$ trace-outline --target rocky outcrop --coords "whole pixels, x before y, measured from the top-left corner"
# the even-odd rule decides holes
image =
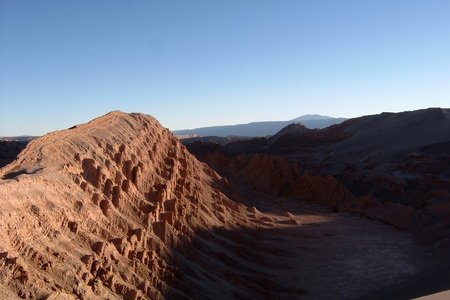
[[[220,191],[228,184],[211,169],[193,158],[170,132],[162,127],[155,119],[147,115],[113,112],[86,124],[77,126],[69,130],[51,133],[31,142],[15,162],[1,169],[0,194],[1,213],[0,236],[0,284],[7,287],[21,297],[29,299],[54,297],[57,293],[64,293],[82,299],[161,299],[170,291],[174,295],[180,295],[172,285],[181,275],[181,269],[172,263],[177,259],[173,251],[187,252],[194,232],[211,228],[235,226],[246,214],[244,207],[232,201]]]
[[[384,203],[390,208],[384,211],[372,212],[379,217],[389,210],[403,210],[396,215],[392,214],[389,218],[393,224],[401,224],[400,228],[413,228],[426,230],[428,235],[433,235],[439,237],[444,237],[449,235],[447,224],[450,197],[445,191],[449,190],[450,182],[448,174],[450,167],[450,156],[441,154],[437,155],[432,154],[414,153],[402,158],[398,161],[394,160],[382,163],[368,161],[359,164],[348,164],[347,168],[337,175],[338,180],[356,195],[362,195],[371,194]]]
[[[231,158],[220,154],[206,156],[205,161],[219,172],[236,176],[244,180],[251,185],[253,189],[274,194],[280,196],[290,197],[295,199],[323,204],[331,207],[337,210],[344,210],[349,208],[368,207],[379,206],[379,202],[372,197],[356,197],[351,193],[331,175],[323,176],[304,173],[297,164],[290,162],[283,157],[266,155],[265,154],[243,155],[235,158]]]
[[[270,149],[273,151],[290,151],[297,150],[304,147],[315,147],[333,144],[340,142],[350,137],[352,135],[345,133],[343,129],[350,125],[353,120],[349,120],[341,124],[334,125],[324,129],[309,129],[301,124],[292,124],[284,128],[275,135],[269,138],[270,142]]]
[[[270,193],[280,197],[284,197],[326,205],[337,211],[345,211],[354,213],[384,222],[403,230],[419,233],[434,233],[437,238],[440,234],[433,229],[436,225],[435,216],[429,214],[429,209],[425,211],[419,207],[413,206],[411,202],[388,201],[380,195],[380,199],[373,195],[379,195],[370,190],[355,195],[332,175],[325,175],[305,173],[298,164],[279,156],[272,156],[263,154],[243,155],[234,158],[220,154],[211,154],[202,159],[224,176],[228,176],[228,180],[232,181],[236,184],[243,181],[253,189],[265,193]],[[366,179],[378,189],[384,184],[394,196],[399,190],[399,186],[407,186],[405,180],[392,175],[390,181],[381,176],[378,184],[376,180]],[[437,199],[444,199],[447,193],[440,193]],[[447,216],[448,209],[444,209],[441,213]],[[438,207],[443,208],[442,200],[435,200],[442,204]],[[432,206],[433,201],[429,200],[428,204]],[[358,178],[359,174],[355,172],[355,178]],[[383,191],[382,196],[389,192]],[[444,226],[441,221],[439,228]]]

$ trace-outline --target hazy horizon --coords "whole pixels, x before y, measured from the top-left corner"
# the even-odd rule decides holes
[[[344,118],[346,117],[336,117],[326,116],[318,114],[306,114],[287,120],[274,120],[256,121],[252,121],[243,123],[233,124],[223,124],[207,126],[204,127],[228,126],[243,125],[252,123],[267,122],[280,122],[295,121],[293,120],[300,117],[309,116],[320,116],[326,118],[328,117],[337,119]],[[35,135],[24,134],[20,134],[22,135],[16,135],[0,136],[0,138],[15,137],[22,137],[33,136]],[[172,131],[194,129],[192,128],[172,129],[168,128]],[[77,125],[89,122],[92,120],[87,120],[89,121],[78,123],[80,124],[75,124],[73,125]],[[56,129],[56,131],[59,130],[63,130],[67,128],[59,128],[61,129]],[[139,112],[125,112],[128,113],[141,113]],[[41,135],[37,135],[35,136],[40,136]]]
[[[450,20],[448,16],[450,1],[377,1],[372,2],[350,1],[284,2],[192,1],[151,2],[139,1],[128,3],[117,1],[101,2],[1,1],[0,6],[0,99],[2,110],[0,121],[0,136],[40,135],[83,123],[114,110],[146,113],[158,119],[162,125],[173,130],[266,121],[290,120],[302,115],[311,114],[349,118],[385,112],[397,112],[436,107],[448,108],[450,101]]]

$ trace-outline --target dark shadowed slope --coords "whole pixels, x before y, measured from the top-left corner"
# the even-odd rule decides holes
[[[28,141],[22,141],[6,140],[8,139],[1,140],[0,138],[0,168],[10,163],[15,160],[20,152],[25,148],[28,143]]]
[[[433,244],[435,251],[445,256],[450,248],[450,203],[449,109],[433,108],[396,114],[390,113],[356,118],[321,130],[310,130],[298,124],[291,124],[272,137],[233,142],[225,145],[199,142],[187,145],[190,150],[224,176],[237,176],[235,184],[244,181],[249,182],[253,190],[271,191],[275,194],[321,203],[338,210],[347,209],[373,219],[382,221],[407,231],[415,232],[421,242]],[[448,280],[438,285],[425,278],[427,273],[397,289],[380,293],[378,299],[400,299],[397,297],[416,297],[450,288]],[[445,273],[438,269],[429,271],[438,277]],[[383,298],[383,295],[398,295],[394,298]],[[326,196],[329,191],[333,197]],[[437,267],[431,263],[430,268]]]
[[[334,150],[343,152],[348,151],[356,152],[360,151],[369,153],[387,152],[391,153],[400,152],[416,152],[427,146],[432,144],[446,142],[450,141],[450,109],[432,108],[428,109],[398,113],[384,113],[377,115],[362,117],[346,129],[345,132],[351,134],[350,138],[334,146]]]

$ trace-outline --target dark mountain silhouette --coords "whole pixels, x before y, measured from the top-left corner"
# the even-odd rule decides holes
[[[275,134],[284,127],[292,123],[298,123],[300,122],[308,128],[324,128],[348,120],[345,118],[335,118],[318,115],[305,115],[289,121],[278,121],[256,122],[245,124],[219,126],[205,127],[193,129],[179,130],[172,131],[174,134],[181,135],[191,135],[195,134],[202,137],[209,136],[214,136],[225,137],[229,136],[262,137]]]
[[[372,153],[417,152],[424,147],[437,143],[442,143],[450,141],[450,109],[430,108],[427,109],[397,113],[385,113],[362,117],[343,131],[350,134],[350,138],[332,147],[336,151],[368,152]]]
[[[316,120],[321,120],[332,119],[336,119],[328,116],[325,116],[317,114],[307,114],[299,117],[295,118],[289,121],[292,122],[298,122]]]

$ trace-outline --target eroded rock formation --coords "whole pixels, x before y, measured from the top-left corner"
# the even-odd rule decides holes
[[[206,230],[219,226],[226,228],[233,226],[245,216],[244,208],[229,199],[220,191],[227,188],[227,183],[211,169],[194,159],[176,139],[154,119],[145,115],[114,112],[69,130],[51,133],[31,142],[14,163],[1,170],[0,199],[2,205],[0,230],[2,234],[0,243],[1,263],[0,283],[25,298],[44,298],[58,292],[84,299],[102,298],[153,299],[163,298],[169,287],[181,273],[171,262],[175,258],[171,250],[186,251],[195,230]]]

